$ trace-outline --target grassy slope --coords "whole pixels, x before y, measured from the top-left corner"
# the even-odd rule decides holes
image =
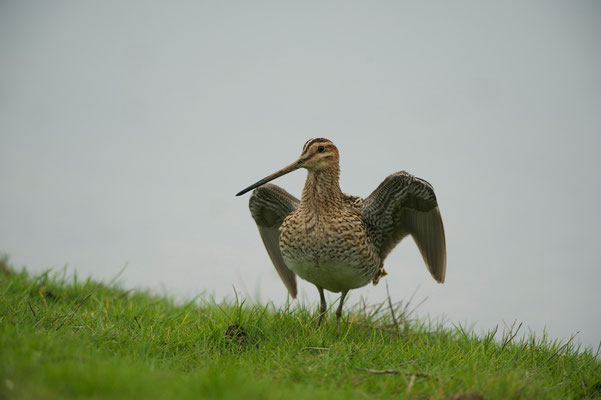
[[[413,398],[471,399],[548,398],[552,399],[601,398],[601,365],[590,351],[578,352],[570,344],[559,351],[562,344],[539,338],[511,341],[502,348],[508,334],[478,338],[459,329],[447,330],[414,322],[408,323],[398,331],[390,328],[391,317],[388,309],[369,313],[367,309],[358,309],[347,315],[341,334],[337,337],[332,312],[325,328],[316,329],[314,311],[302,307],[279,309],[269,306],[220,305],[211,302],[177,305],[167,299],[94,282],[50,277],[47,273],[36,277],[13,271],[0,260],[0,398],[236,398],[253,399],[294,397],[299,399],[378,398],[400,397]],[[223,335],[227,327],[238,322],[247,334],[232,338]],[[376,374],[362,369],[378,370],[393,369],[397,374]]]

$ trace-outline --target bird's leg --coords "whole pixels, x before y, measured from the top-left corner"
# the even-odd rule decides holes
[[[340,322],[344,300],[348,292],[348,290],[344,291],[342,291],[340,300],[338,308],[336,312],[337,322],[337,335],[340,331]]]
[[[317,286],[320,296],[320,303],[321,301],[320,308],[320,313],[318,319],[317,326],[319,327],[327,309],[326,302],[323,290],[324,289],[318,286]]]

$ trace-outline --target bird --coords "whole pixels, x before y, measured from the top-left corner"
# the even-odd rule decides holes
[[[444,283],[446,272],[446,241],[442,219],[433,187],[426,181],[404,171],[394,173],[386,177],[369,196],[363,198],[342,192],[339,185],[340,172],[338,148],[327,138],[311,138],[304,144],[300,157],[292,163],[238,192],[236,197],[253,190],[249,200],[249,208],[271,261],[292,298],[297,296],[297,276],[315,285],[320,295],[320,307],[317,327],[321,324],[327,309],[324,290],[341,294],[336,314],[338,333],[345,297],[350,290],[362,287],[371,282],[376,285],[385,274],[384,261],[395,246],[408,236],[413,238],[432,277],[439,283]],[[300,201],[282,188],[268,182],[301,168],[308,170]]]

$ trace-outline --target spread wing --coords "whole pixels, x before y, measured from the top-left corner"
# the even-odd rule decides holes
[[[279,244],[279,240],[280,234],[279,229],[284,219],[299,206],[300,201],[283,189],[278,186],[271,184],[264,184],[253,191],[249,201],[249,206],[251,214],[256,223],[263,242],[276,270],[292,297],[295,298],[297,294],[296,276],[294,272],[287,267],[282,256]]]
[[[436,281],[440,283],[444,282],[446,270],[446,244],[443,224],[433,188],[429,183],[403,171],[388,176],[363,203],[363,221],[377,249],[382,260],[386,257],[395,246],[407,235],[411,235],[418,247],[429,271]]]

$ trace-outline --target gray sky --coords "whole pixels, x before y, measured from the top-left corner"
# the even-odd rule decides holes
[[[33,1],[1,1],[0,5],[0,248],[17,265],[36,271],[65,266],[81,275],[110,280],[127,264],[122,277],[124,285],[158,290],[185,299],[204,291],[219,298],[234,296],[232,286],[255,300],[283,303],[287,295],[269,260],[247,208],[248,197],[235,198],[236,192],[297,158],[307,138],[328,137],[341,151],[342,191],[366,196],[390,173],[404,169],[434,184],[446,227],[448,254],[447,282],[440,286],[431,279],[412,240],[406,240],[386,259],[387,281],[394,300],[429,297],[418,314],[487,329],[517,319],[534,331],[565,339],[578,330],[581,343],[596,347],[601,339],[601,258],[598,251],[601,193],[601,4],[597,1],[540,1],[514,2],[259,2]],[[372,304],[385,299],[385,284],[351,291],[349,306],[364,296]],[[275,182],[299,196],[306,174],[301,170]],[[300,283],[300,302],[316,304],[319,298],[313,285]]]

